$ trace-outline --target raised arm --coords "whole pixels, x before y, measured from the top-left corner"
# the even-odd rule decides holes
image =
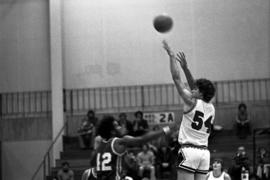
[[[121,148],[135,146],[145,143],[158,138],[162,136],[162,135],[166,135],[171,133],[171,128],[167,126],[160,130],[156,131],[150,131],[147,133],[141,136],[134,137],[132,136],[125,136],[117,141],[117,143],[120,147]],[[122,146],[124,147],[121,147]]]
[[[181,79],[179,70],[177,65],[177,61],[175,56],[173,52],[166,41],[163,41],[163,46],[164,48],[167,52],[169,56],[170,60],[170,69],[172,76],[173,80],[175,84],[179,94],[182,98],[184,101],[186,105],[191,107],[193,106],[195,102],[192,100],[191,93],[189,90],[187,90],[184,84]]]
[[[150,131],[145,134],[144,135],[135,137],[131,136],[125,136],[116,140],[113,146],[116,151],[116,152],[123,153],[126,149],[128,147],[137,146],[150,141],[158,138],[165,135],[170,135],[172,132],[177,130],[179,126],[180,122],[180,120],[176,120],[176,121],[168,126],[166,126],[159,130],[155,131]]]
[[[180,64],[186,77],[188,84],[191,90],[195,89],[195,82],[193,77],[188,67],[186,60],[185,54],[182,52],[178,52],[177,55],[176,59]]]

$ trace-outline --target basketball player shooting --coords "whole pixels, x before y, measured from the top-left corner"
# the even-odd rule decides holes
[[[178,92],[181,97],[183,101],[183,111],[184,111],[181,124],[179,130],[178,140],[180,147],[178,154],[177,163],[177,174],[178,180],[205,180],[209,169],[210,163],[210,153],[207,147],[208,145],[208,139],[215,115],[215,109],[213,105],[210,101],[214,97],[215,93],[215,89],[213,83],[206,79],[199,79],[194,81],[192,76],[187,66],[186,59],[184,53],[179,52],[176,57],[174,53],[166,41],[163,41],[163,46],[169,56],[170,62],[170,69],[172,77]],[[190,86],[191,90],[182,82],[180,74],[178,67],[177,61],[179,62],[184,72]]]

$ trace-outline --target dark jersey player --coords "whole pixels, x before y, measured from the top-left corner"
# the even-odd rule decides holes
[[[95,166],[97,174],[97,180],[119,180],[124,179],[123,168],[122,163],[123,155],[126,153],[127,147],[135,146],[139,146],[143,143],[150,141],[157,138],[161,136],[170,134],[172,130],[176,130],[176,124],[164,127],[158,131],[151,131],[147,133],[142,136],[135,137],[129,136],[119,137],[119,134],[121,134],[120,129],[121,129],[116,120],[111,116],[105,116],[101,121],[99,125],[97,130],[98,134],[102,137],[102,139],[99,145],[96,150],[94,158],[96,164]]]

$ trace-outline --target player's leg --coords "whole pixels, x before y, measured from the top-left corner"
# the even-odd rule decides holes
[[[195,174],[195,180],[206,180],[206,174],[196,173]]]
[[[139,166],[139,170],[138,174],[141,178],[143,176],[144,168],[144,166]]]
[[[151,165],[150,167],[149,165],[150,173],[150,180],[156,180],[155,173],[155,167]]]
[[[193,148],[192,148],[183,147],[179,149],[177,160],[177,180],[194,180],[194,174],[197,166],[196,159],[196,153],[195,153]]]
[[[201,157],[199,165],[197,170],[196,171],[195,176],[195,180],[205,180],[210,166],[210,153],[208,149],[204,149],[206,150],[201,150]]]
[[[182,169],[178,169],[177,172],[177,180],[194,180],[194,173],[192,172],[187,171]]]

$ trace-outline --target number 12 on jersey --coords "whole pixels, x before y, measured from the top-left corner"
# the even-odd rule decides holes
[[[107,152],[106,152],[102,154],[101,153],[97,153],[97,171],[108,171],[112,170],[112,168],[110,164],[111,160],[112,160],[112,156],[111,153]]]

